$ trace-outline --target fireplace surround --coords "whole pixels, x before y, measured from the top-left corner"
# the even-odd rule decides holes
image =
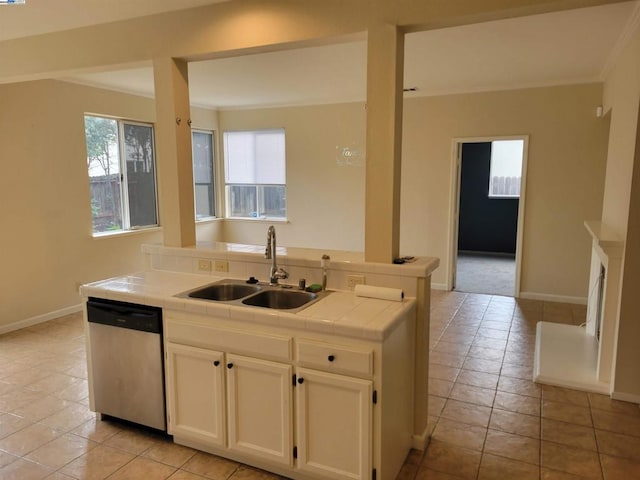
[[[592,248],[586,324],[582,326],[566,325],[540,321],[537,326],[534,372],[535,382],[607,394],[611,394],[616,344],[621,271],[624,243],[612,228],[598,221],[586,221],[585,226],[592,238]]]

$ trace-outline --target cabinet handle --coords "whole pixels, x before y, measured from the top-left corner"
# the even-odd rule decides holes
[[[304,378],[298,378],[297,382],[300,384],[303,384],[304,382]]]
[[[331,362],[333,362],[335,360],[335,356],[333,355],[329,355],[328,357],[328,361]]]
[[[213,365],[217,367],[218,366],[220,365],[220,361],[219,360],[215,360],[213,363]]]
[[[231,369],[233,367],[233,363],[228,363],[227,366],[228,369]]]

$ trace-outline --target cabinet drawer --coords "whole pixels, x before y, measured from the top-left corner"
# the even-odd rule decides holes
[[[327,371],[338,372],[363,376],[369,376],[373,375],[373,351],[354,347],[324,343],[310,340],[298,340],[296,343],[297,360],[300,365],[322,369]]]
[[[210,349],[217,349],[227,352],[244,354],[285,361],[291,361],[292,337],[259,333],[253,333],[237,330],[206,326],[180,321],[166,320],[165,341]]]

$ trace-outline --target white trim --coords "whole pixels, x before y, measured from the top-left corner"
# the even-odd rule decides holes
[[[430,443],[430,439],[429,426],[427,426],[423,432],[418,434],[413,434],[412,439],[412,448],[421,451],[425,451]]]
[[[451,288],[447,288],[447,284],[443,283],[431,283],[431,288],[432,290],[436,290],[449,291],[450,289]]]
[[[459,221],[460,185],[461,179],[461,167],[462,143],[453,138],[451,153],[452,160],[450,170],[450,176],[451,180],[450,189],[450,213],[448,217],[449,223],[449,241],[447,242],[446,277],[446,286],[445,290],[449,291],[453,289],[456,281],[457,263],[457,253]]]
[[[123,236],[134,235],[146,233],[155,233],[162,232],[163,228],[162,226],[155,226],[149,227],[125,230],[112,231],[108,231],[96,233],[92,233],[91,237],[94,239],[98,239],[111,238]]]
[[[0,325],[0,335],[38,324],[57,318],[77,312],[82,311],[82,304],[76,305],[32,317],[5,325]]]
[[[533,292],[520,292],[519,298],[526,299],[546,301],[551,302],[570,303],[572,304],[587,305],[587,297],[566,296],[543,293]]]
[[[450,178],[451,191],[450,196],[449,219],[449,239],[448,243],[446,280],[447,291],[453,288],[457,256],[460,187],[461,167],[461,144],[468,143],[488,142],[506,140],[520,140],[524,141],[523,150],[521,180],[521,189],[518,207],[517,230],[515,264],[514,298],[521,296],[521,270],[523,243],[526,190],[528,159],[528,149],[529,135],[511,135],[506,136],[462,137],[453,137],[451,153],[452,158]]]
[[[620,392],[615,392],[615,391],[610,394],[612,399],[640,404],[640,394],[636,394]]]

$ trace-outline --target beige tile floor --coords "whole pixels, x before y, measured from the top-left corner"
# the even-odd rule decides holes
[[[429,422],[433,432],[431,444],[426,452],[411,451],[398,479],[420,480],[491,479],[560,479],[640,479],[640,410],[636,405],[613,401],[605,396],[536,385],[531,380],[536,321],[543,320],[578,324],[584,321],[584,307],[529,301],[519,301],[506,297],[434,291],[432,301]],[[159,436],[113,422],[99,421],[88,409],[86,371],[82,318],[76,314],[0,336],[0,480],[63,479],[103,479],[240,480],[281,478],[262,471],[173,444]]]

